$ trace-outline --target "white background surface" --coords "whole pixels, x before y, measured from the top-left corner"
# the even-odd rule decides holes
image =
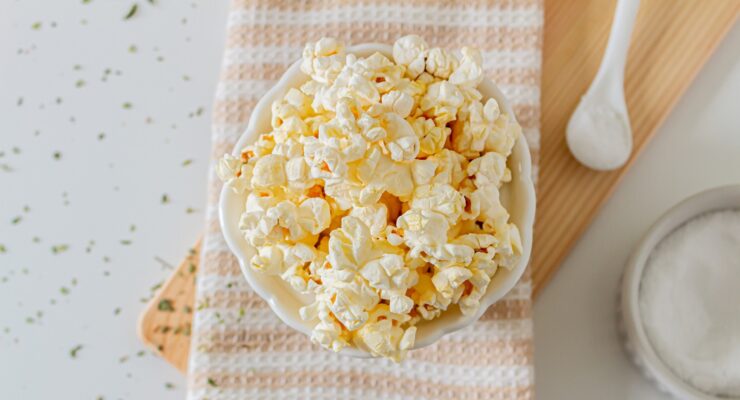
[[[157,0],[155,6],[139,0],[139,13],[129,20],[122,20],[133,1],[81,0],[0,0],[0,189],[0,254],[0,399],[153,399],[184,398],[185,378],[161,360],[143,350],[135,334],[135,321],[152,289],[170,273],[154,257],[175,265],[201,231],[209,140],[209,112],[220,64],[227,2]],[[740,28],[736,27],[699,76],[535,306],[537,395],[542,399],[651,399],[661,397],[624,357],[615,332],[615,300],[618,277],[633,245],[659,214],[684,197],[705,188],[740,180]],[[55,255],[50,249],[56,245],[70,245],[68,250]],[[77,345],[83,346],[74,359],[68,352]],[[169,203],[161,204],[163,193],[169,197]]]

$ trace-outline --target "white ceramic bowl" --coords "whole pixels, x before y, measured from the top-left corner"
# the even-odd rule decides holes
[[[522,239],[523,253],[519,264],[511,270],[498,269],[481,301],[481,308],[473,315],[465,316],[455,307],[448,310],[435,320],[419,324],[414,348],[424,347],[434,342],[444,335],[462,328],[476,321],[488,307],[509,292],[523,274],[530,256],[536,199],[531,174],[531,160],[529,150],[524,137],[519,137],[508,162],[513,179],[501,189],[502,201],[511,214],[511,220],[519,227]],[[264,299],[279,318],[294,329],[310,335],[314,323],[303,321],[299,315],[299,308],[310,302],[310,298],[296,292],[278,277],[256,272],[248,263],[255,251],[241,235],[238,226],[240,215],[244,212],[246,195],[238,195],[225,186],[221,193],[219,214],[221,226],[226,242],[238,259],[245,278],[256,292]],[[259,135],[271,131],[271,103],[282,96],[291,88],[298,87],[310,78],[300,71],[299,60],[289,68],[278,82],[258,103],[253,111],[247,128],[235,146],[234,155],[238,154],[243,147],[255,141]],[[495,98],[505,112],[514,117],[511,105],[496,86],[486,78],[478,88],[485,98]],[[377,51],[392,58],[392,47],[384,44],[363,44],[347,48],[347,52],[362,56],[369,56]],[[349,347],[342,352],[357,356],[366,356],[369,354]]]
[[[648,257],[657,244],[670,233],[688,221],[707,212],[731,209],[740,209],[740,185],[732,185],[712,189],[693,195],[671,208],[650,228],[637,247],[628,262],[622,278],[619,306],[620,310],[620,328],[625,344],[625,348],[635,363],[647,377],[655,383],[663,391],[681,399],[722,400],[732,400],[728,398],[713,396],[700,391],[681,379],[662,361],[653,348],[645,331],[640,313],[639,300],[640,283]]]

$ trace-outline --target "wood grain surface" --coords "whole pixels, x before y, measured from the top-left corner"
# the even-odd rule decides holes
[[[614,172],[595,172],[582,167],[569,153],[565,143],[564,130],[571,113],[596,73],[608,36],[615,0],[546,0],[543,56],[542,97],[542,127],[538,189],[538,206],[532,264],[532,273],[535,297],[542,290],[613,190],[727,32],[734,24],[740,12],[740,0],[643,0],[638,14],[627,64],[625,89],[634,137],[634,152],[626,167]],[[190,330],[195,292],[194,279],[198,264],[198,243],[143,311],[138,328],[140,339],[182,372],[186,372],[190,341]]]

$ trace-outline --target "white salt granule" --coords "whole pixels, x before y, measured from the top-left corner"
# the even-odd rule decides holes
[[[697,217],[677,229],[660,242],[648,259],[641,283],[639,301],[642,320],[651,343],[658,355],[666,365],[685,381],[696,388],[709,394],[740,398],[740,211],[719,211]]]

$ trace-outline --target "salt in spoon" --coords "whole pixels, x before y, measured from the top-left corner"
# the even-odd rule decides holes
[[[576,159],[589,168],[596,170],[611,170],[621,167],[629,158],[632,148],[632,133],[624,95],[624,74],[631,33],[640,2],[639,0],[618,0],[609,38],[601,64],[594,80],[572,115],[566,129],[566,138],[569,149]]]

